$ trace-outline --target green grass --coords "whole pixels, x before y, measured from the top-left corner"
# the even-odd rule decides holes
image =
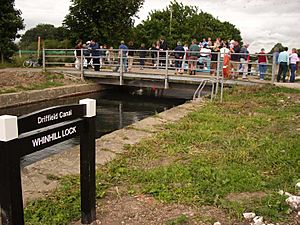
[[[97,183],[102,184],[100,197],[105,193],[105,189],[116,185],[125,187],[128,191],[121,194],[148,194],[165,203],[178,203],[196,206],[209,205],[224,209],[232,219],[241,219],[243,211],[252,211],[272,222],[288,221],[290,212],[285,202],[285,198],[276,193],[281,189],[292,193],[296,192],[294,186],[300,174],[300,141],[299,134],[300,122],[299,118],[300,106],[300,91],[270,86],[266,86],[262,88],[236,88],[228,90],[224,97],[224,103],[210,103],[190,114],[177,123],[166,126],[164,131],[157,134],[152,138],[142,142],[132,147],[127,147],[128,151],[122,156],[100,169]],[[226,197],[232,193],[262,192],[266,195],[261,198],[229,201]],[[58,213],[69,216],[68,207],[60,207]],[[52,207],[44,207],[43,212],[44,217],[53,217],[48,215]],[[29,205],[26,213],[28,221],[32,221],[28,215],[28,211],[33,206]],[[69,195],[67,190],[64,195]],[[66,221],[72,221],[71,217]],[[35,210],[31,210],[33,215]]]
[[[27,205],[24,212],[26,225],[51,225],[58,224],[62,225],[67,224],[74,220],[80,219],[80,182],[78,176],[67,176],[62,178],[61,182],[59,187],[53,194],[46,198],[32,201]],[[103,197],[107,188],[107,185],[102,183],[97,179],[97,192],[96,197],[98,199]],[[54,179],[58,179],[56,176],[50,176]]]
[[[188,221],[188,217],[185,215],[180,215],[179,217],[169,220],[166,222],[166,225],[183,225],[187,223]]]

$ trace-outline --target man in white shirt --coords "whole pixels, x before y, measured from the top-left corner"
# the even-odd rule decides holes
[[[279,67],[277,78],[277,82],[280,82],[281,77],[281,73],[283,73],[283,82],[286,82],[286,74],[288,69],[289,63],[289,56],[287,50],[288,52],[288,47],[285,47],[283,52],[280,53],[278,57],[278,61]]]

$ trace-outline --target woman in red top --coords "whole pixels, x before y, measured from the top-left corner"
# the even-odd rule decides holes
[[[267,65],[268,61],[265,51],[264,47],[263,49],[262,47],[261,51],[258,56],[259,71],[260,75],[260,80],[264,80],[264,76],[265,76],[267,69]]]

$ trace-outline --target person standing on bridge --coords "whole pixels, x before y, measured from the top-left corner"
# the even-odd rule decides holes
[[[133,67],[134,57],[134,46],[133,41],[129,41],[128,44],[128,72],[131,72]]]
[[[238,41],[234,41],[233,44],[233,48],[230,49],[231,53],[231,61],[232,79],[237,79],[238,77],[238,73],[240,57],[240,46]]]
[[[295,82],[295,77],[296,67],[297,63],[299,60],[296,48],[294,48],[292,49],[292,53],[289,57],[290,61],[290,69],[291,71],[290,82]]]
[[[75,48],[75,58],[76,56],[75,64],[75,68],[79,70],[80,70],[81,66],[82,57],[81,56],[81,50],[83,47],[82,40],[77,40]]]
[[[96,39],[92,39],[90,43],[89,48],[91,50],[93,63],[94,67],[95,72],[100,70],[100,55],[99,44],[94,40]]]
[[[175,60],[175,74],[177,75],[178,71],[180,73],[178,74],[183,74],[182,66],[183,58],[185,54],[185,50],[182,45],[180,41],[179,42],[178,40],[177,45],[174,50]]]
[[[242,79],[247,79],[248,70],[249,56],[249,52],[248,50],[249,44],[244,44],[244,45],[240,50],[240,60],[242,68],[241,67],[242,75]]]
[[[260,76],[260,80],[264,80],[264,77],[266,73],[267,69],[268,60],[266,55],[265,50],[266,49],[262,48],[260,53],[258,55],[259,72]]]
[[[142,70],[144,69],[145,61],[147,53],[146,49],[145,48],[145,44],[143,43],[142,42],[139,53],[140,61],[140,69]]]
[[[166,50],[168,50],[168,45],[166,41],[164,36],[161,36],[160,40],[160,44],[159,48],[160,52],[159,51],[160,62],[161,66],[165,64],[166,62]]]
[[[122,40],[120,45],[119,48],[119,52],[118,54],[119,58],[119,62],[120,62],[116,68],[115,71],[119,71],[118,70],[120,67],[121,61],[123,65],[121,69],[121,70],[125,70],[125,72],[127,72],[128,64],[127,66],[127,61],[128,47],[126,46],[124,41]]]
[[[289,56],[287,50],[288,52],[288,47],[285,47],[283,52],[280,53],[278,57],[279,68],[277,78],[277,82],[280,82],[281,76],[282,72],[283,74],[283,82],[286,82],[286,74],[288,69],[289,63]]]
[[[189,66],[190,64],[189,68],[190,68],[189,74],[192,75],[196,75],[196,67],[198,59],[200,52],[200,47],[195,43],[197,43],[196,39],[193,39],[191,46],[189,48]]]

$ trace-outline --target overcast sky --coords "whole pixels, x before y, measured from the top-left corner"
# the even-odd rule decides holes
[[[197,6],[202,10],[211,14],[222,21],[228,21],[236,26],[241,32],[243,41],[250,44],[249,48],[251,52],[258,52],[263,46],[268,52],[278,41],[291,49],[292,47],[300,48],[300,31],[299,27],[300,15],[300,0],[283,0],[279,1],[275,0],[216,0],[212,1],[208,0],[177,0],[184,4]],[[41,0],[37,2],[30,0],[15,0],[15,7],[21,10],[26,25],[26,29],[30,29],[40,23],[48,23],[57,26],[61,26],[63,20],[69,9],[70,4],[70,0],[61,0],[57,1],[49,0]],[[165,8],[171,1],[153,0],[145,0],[143,7],[137,15],[141,18],[136,21],[140,21],[147,18],[148,13],[152,10]]]

